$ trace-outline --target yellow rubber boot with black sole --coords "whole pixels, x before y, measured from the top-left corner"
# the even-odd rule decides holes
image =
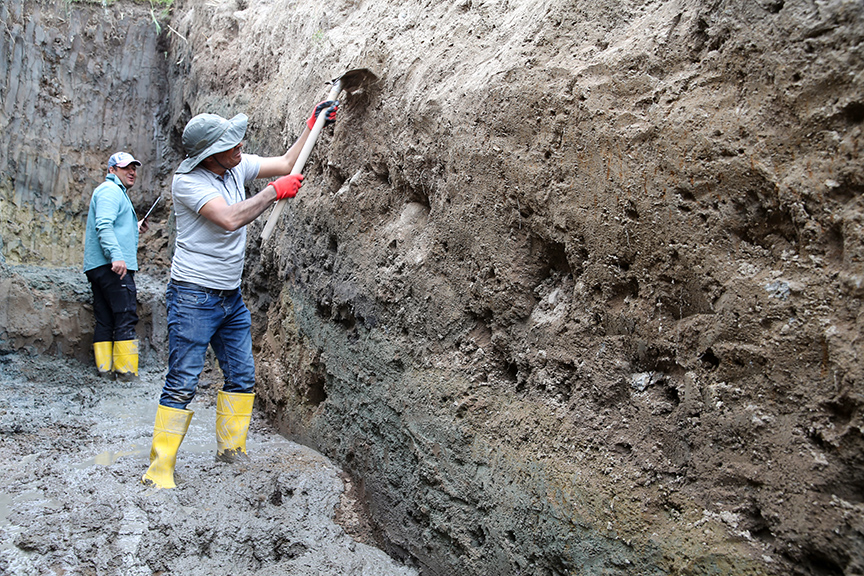
[[[217,395],[217,408],[216,425],[217,447],[216,461],[231,463],[250,459],[245,448],[255,395],[254,393],[229,393],[220,390]]]
[[[113,369],[117,378],[126,381],[133,380],[138,377],[139,351],[139,340],[127,340],[123,341],[115,341],[113,348]]]
[[[142,478],[142,482],[147,485],[153,485],[163,488],[176,488],[174,474],[177,453],[187,431],[194,412],[186,409],[179,409],[158,405],[154,427],[153,440],[150,455],[150,466]]]
[[[113,367],[113,342],[109,341],[104,341],[100,342],[94,342],[93,346],[95,363],[97,368],[98,375],[101,377],[110,378],[114,378]]]

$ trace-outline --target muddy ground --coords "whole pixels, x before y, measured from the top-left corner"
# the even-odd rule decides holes
[[[10,353],[0,358],[0,558],[0,573],[11,576],[60,575],[162,575],[207,576],[253,574],[411,576],[417,571],[397,564],[380,550],[361,541],[373,541],[351,480],[323,455],[282,438],[256,413],[248,436],[252,461],[239,467],[215,462],[215,399],[218,382],[209,382],[189,407],[196,412],[178,458],[178,489],[164,490],[144,487],[139,481],[147,465],[155,408],[164,372],[159,366],[142,369],[140,381],[129,383],[97,378],[90,365],[71,359]]]

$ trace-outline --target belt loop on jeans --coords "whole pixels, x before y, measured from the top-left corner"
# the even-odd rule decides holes
[[[220,297],[224,297],[234,295],[238,289],[224,290],[214,289],[198,285],[194,283],[171,279],[169,283],[177,286],[200,291]]]

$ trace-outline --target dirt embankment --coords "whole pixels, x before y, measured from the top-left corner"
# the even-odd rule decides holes
[[[326,91],[315,83],[342,67],[369,66],[381,75],[379,86],[344,100],[339,123],[319,145],[303,190],[269,244],[259,246],[253,235],[246,289],[255,312],[265,407],[295,437],[311,443],[363,478],[374,512],[395,544],[432,573],[675,573],[856,574],[864,570],[861,301],[864,272],[862,216],[862,9],[854,4],[665,2],[599,4],[466,2],[454,5],[345,3],[329,9],[282,5],[210,9],[198,3],[176,24],[189,43],[173,42],[177,54],[194,55],[194,111],[211,101],[254,118],[249,148],[275,152],[274,134],[293,135],[310,103]],[[281,62],[278,71],[255,66],[272,54]],[[256,86],[239,99],[231,89]]]
[[[278,0],[269,4],[183,2],[170,21],[166,133],[176,136],[194,112],[249,113],[248,151],[281,154],[327,89],[323,82],[351,67],[370,67],[382,81],[343,102],[336,126],[322,137],[307,167],[305,184],[267,245],[257,239],[263,223],[252,224],[244,291],[254,317],[262,410],[294,438],[316,447],[358,478],[394,555],[417,562],[424,574],[860,574],[864,569],[864,445],[861,299],[864,295],[864,174],[862,170],[862,8],[858,2],[601,2],[583,6],[565,2],[344,2],[308,5]]]

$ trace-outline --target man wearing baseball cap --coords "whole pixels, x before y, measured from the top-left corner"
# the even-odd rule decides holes
[[[129,153],[120,151],[109,157],[107,179],[95,189],[91,198],[86,226],[84,252],[84,271],[92,287],[95,323],[93,348],[98,373],[103,376],[131,379],[138,376],[138,344],[135,328],[138,321],[136,291],[134,275],[138,268],[137,255],[139,231],[148,229],[146,222],[139,222],[128,192],[134,184],[140,162]]]
[[[248,119],[243,113],[227,119],[214,114],[198,114],[187,123],[182,136],[182,143],[187,156],[177,170],[172,183],[176,228],[176,241],[166,299],[168,311],[169,366],[156,414],[149,467],[141,482],[164,488],[175,488],[174,470],[178,450],[194,413],[186,407],[194,398],[208,347],[213,349],[224,377],[224,385],[217,395],[216,435],[217,439],[217,460],[229,463],[247,458],[246,440],[253,407],[255,375],[251,333],[251,315],[239,293],[245,257],[246,226],[280,199],[295,197],[304,176],[290,174],[318,115],[326,110],[326,125],[335,121],[337,102],[325,101],[317,105],[298,139],[282,156],[266,157],[241,153]],[[257,178],[271,178],[281,176],[255,195],[247,198],[245,184]]]

